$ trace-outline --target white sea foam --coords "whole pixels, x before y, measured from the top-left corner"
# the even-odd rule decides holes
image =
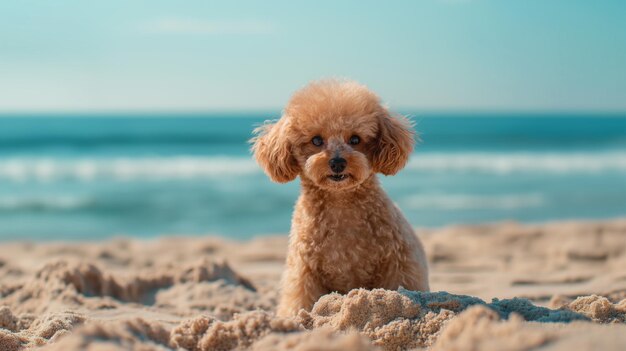
[[[512,209],[540,207],[545,204],[545,198],[540,194],[521,194],[487,195],[454,194],[417,194],[405,198],[401,201],[404,206],[411,209],[429,209],[446,210],[497,209],[507,210]]]
[[[68,179],[84,181],[90,181],[100,179],[125,180],[150,180],[206,178],[244,175],[259,172],[258,166],[249,158],[207,157],[182,157],[156,158],[74,159],[26,158],[0,160],[0,178],[16,181],[26,181],[30,180],[45,181],[53,181],[61,179]]]
[[[0,180],[21,181],[51,181],[66,179],[83,181],[102,180],[155,180],[233,177],[260,174],[261,170],[251,157],[201,156],[181,156],[176,157],[108,158],[91,159],[55,158],[41,158],[31,157],[0,159]],[[596,153],[551,153],[421,153],[417,152],[407,166],[407,171],[430,172],[481,172],[493,174],[504,174],[524,172],[564,173],[587,173],[613,171],[626,172],[626,152]]]
[[[37,209],[66,210],[70,210],[82,208],[92,203],[92,199],[81,196],[59,195],[44,195],[42,196],[4,196],[0,197],[0,210],[32,210]]]
[[[626,152],[606,152],[604,153],[430,153],[416,154],[407,165],[407,169],[419,171],[446,171],[479,172],[503,174],[522,172],[569,173],[579,172],[590,173],[613,171],[626,172]]]

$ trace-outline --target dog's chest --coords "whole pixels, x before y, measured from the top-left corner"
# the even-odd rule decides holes
[[[372,246],[357,241],[350,243],[345,242],[339,243],[332,241],[328,241],[321,247],[327,247],[327,254],[322,255],[317,270],[323,285],[330,291],[334,291],[345,293],[354,288],[374,288],[373,282],[380,281],[381,271],[385,264],[385,259],[384,254],[380,250],[372,249]]]
[[[354,288],[375,288],[373,282],[380,281],[390,256],[388,248],[390,228],[377,222],[366,213],[351,213],[343,210],[343,213],[329,213],[323,214],[323,221],[316,221],[317,225],[313,228],[315,241],[311,243],[311,259],[308,260],[324,286],[330,291],[336,291],[344,293]]]

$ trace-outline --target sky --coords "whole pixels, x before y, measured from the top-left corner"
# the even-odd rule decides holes
[[[345,77],[362,82],[378,93],[389,106],[406,110],[444,110],[571,111],[626,112],[626,0],[424,0],[402,1],[251,1],[144,0],[68,1],[23,0],[0,2],[0,112],[206,111],[279,110],[287,101],[292,92],[312,80],[330,77]]]

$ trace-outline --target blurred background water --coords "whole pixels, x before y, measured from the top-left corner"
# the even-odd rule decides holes
[[[411,115],[423,140],[405,169],[396,176],[381,178],[385,188],[416,227],[508,220],[529,221],[626,217],[626,0],[529,0],[525,1],[475,0],[370,1],[360,0],[300,2],[286,1],[122,1],[57,0],[53,1],[0,1],[0,240],[98,239],[115,235],[215,234],[238,238],[288,231],[292,207],[299,191],[298,181],[283,185],[271,183],[252,159],[247,142],[255,125],[277,117],[293,92],[314,79],[343,76],[366,85],[393,109]]]
[[[251,157],[248,142],[253,128],[265,120],[277,117],[278,113],[225,114],[63,115],[4,115],[0,120],[0,240],[95,239],[117,235],[150,236],[162,234],[217,234],[241,240],[256,235],[288,232],[293,205],[299,191],[298,181],[283,185],[271,183]],[[531,222],[566,219],[599,219],[626,215],[626,115],[537,114],[410,113],[422,139],[407,167],[396,176],[381,178],[384,187],[414,226],[441,226],[450,224],[508,220]]]

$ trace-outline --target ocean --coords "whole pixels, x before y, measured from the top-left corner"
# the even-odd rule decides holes
[[[250,155],[248,141],[255,126],[278,115],[274,113],[241,114],[71,115],[0,116],[0,240],[94,240],[115,236],[151,237],[165,234],[200,235],[213,234],[235,239],[246,239],[257,235],[288,233],[293,205],[299,193],[298,180],[288,184],[273,184],[262,172]],[[454,114],[410,113],[422,139],[405,169],[395,176],[381,178],[382,185],[416,227],[435,227],[447,225],[512,220],[531,223],[557,220],[614,218],[626,215],[626,115],[508,114]]]

